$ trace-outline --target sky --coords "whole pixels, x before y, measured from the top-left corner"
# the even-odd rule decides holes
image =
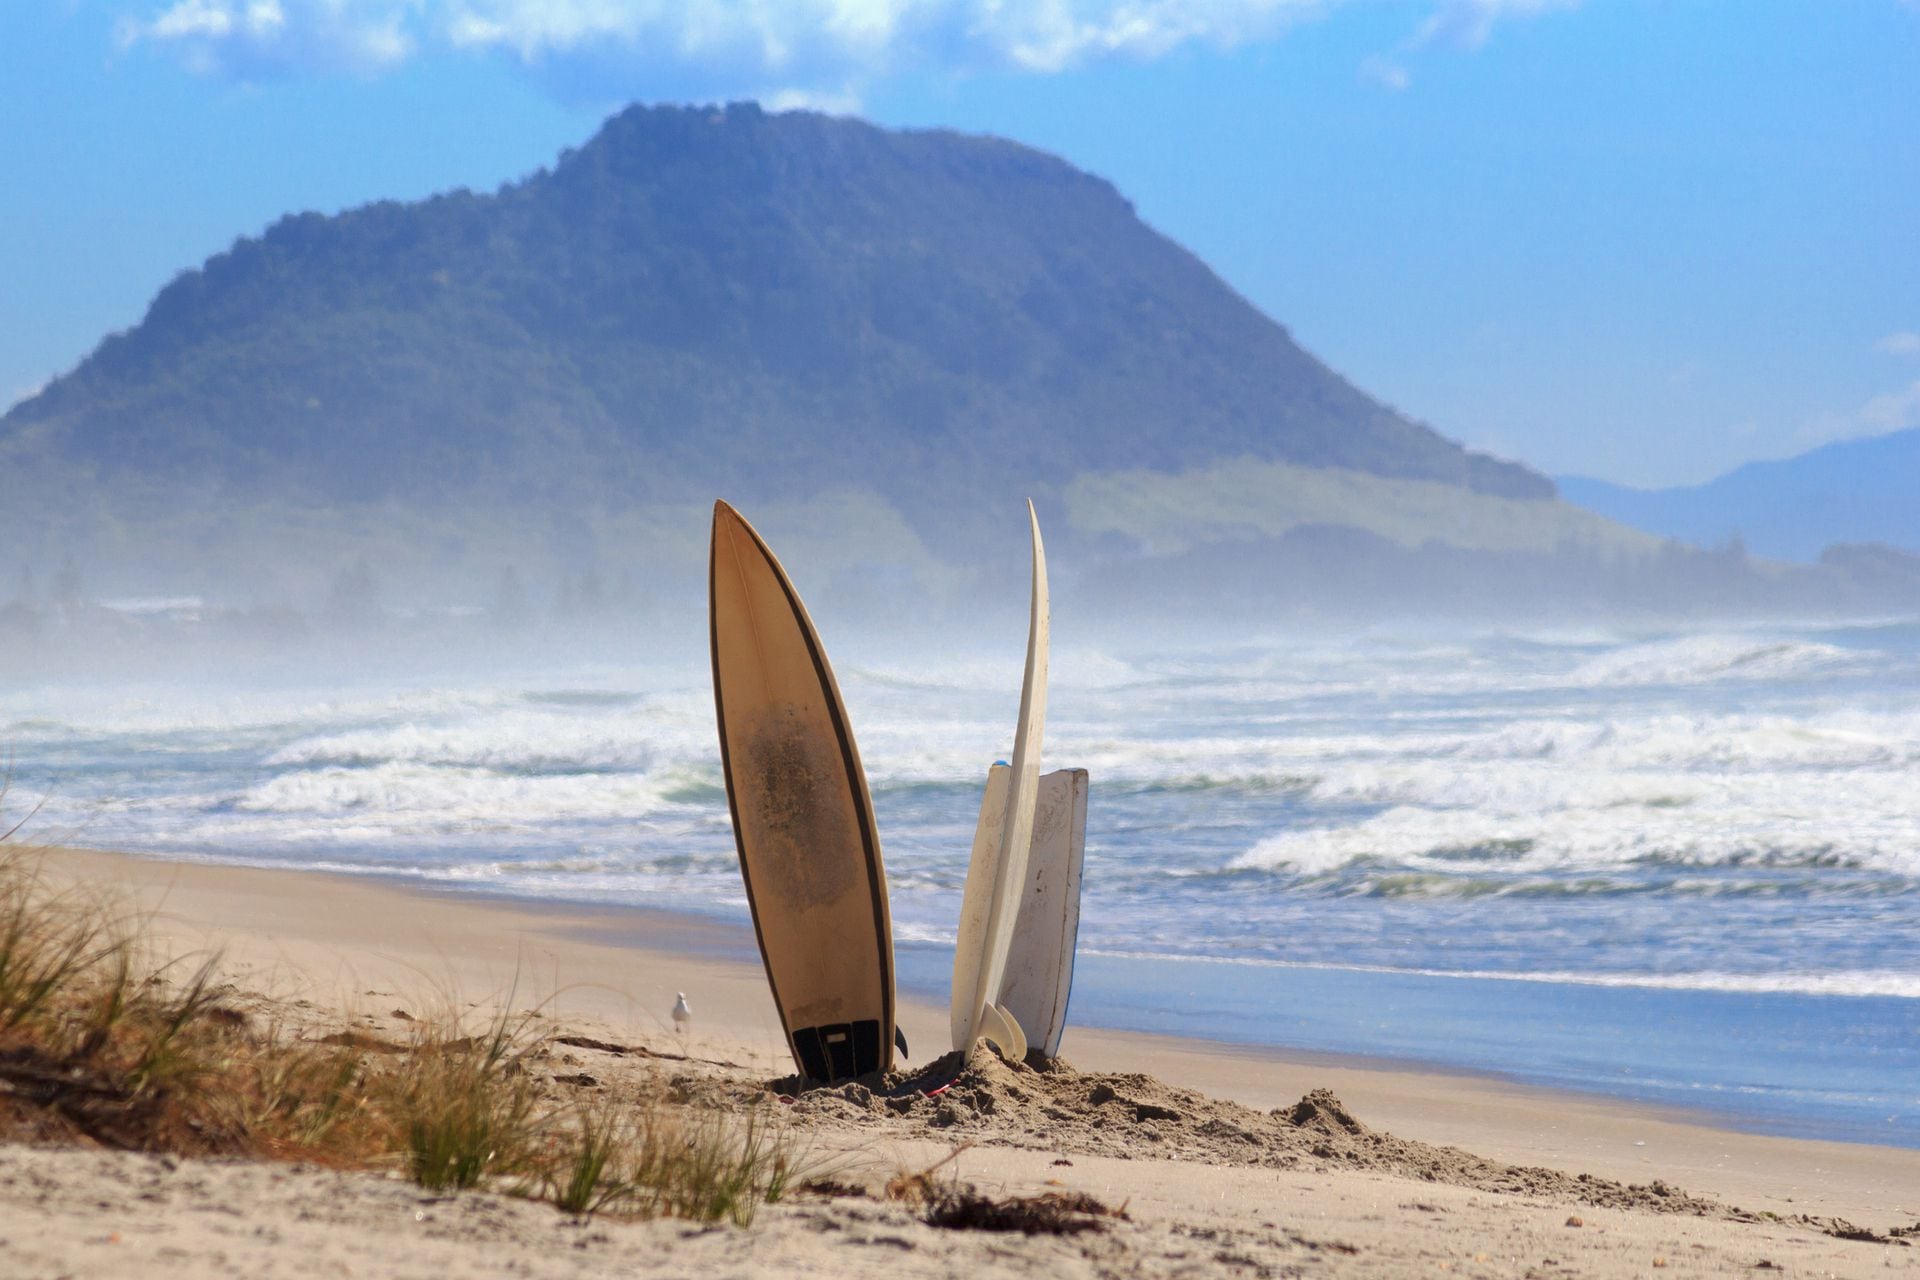
[[[76,365],[107,333],[136,324],[162,284],[287,213],[496,186],[549,163],[625,103],[745,100],[1014,137],[1112,180],[1156,229],[1185,245],[1309,349],[1364,389],[1454,438],[1545,470],[1647,486],[1700,482],[1746,461],[1920,425],[1920,0],[1036,0],[224,0],[0,0],[0,407]]]

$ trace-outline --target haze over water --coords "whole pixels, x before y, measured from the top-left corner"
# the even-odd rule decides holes
[[[1256,1043],[1412,1058],[1627,1096],[1708,1106],[1755,1127],[1920,1146],[1920,625],[1412,640],[1387,632],[1321,646],[1255,642],[1211,650],[1057,650],[1045,767],[1085,766],[1092,779],[1076,1017],[1083,1021]],[[39,803],[30,836],[223,861],[381,874],[521,896],[671,908],[745,921],[703,664],[332,687],[223,690],[77,685],[10,690],[0,732],[15,756],[10,814]],[[884,839],[904,985],[941,1000],[983,773],[1011,744],[1020,655],[986,659],[875,661],[837,654]]]

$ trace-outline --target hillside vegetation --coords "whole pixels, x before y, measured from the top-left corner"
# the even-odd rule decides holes
[[[823,491],[864,493],[893,509],[940,556],[956,559],[1025,494],[1057,495],[1085,471],[1183,473],[1241,458],[1424,482],[1515,500],[1549,499],[1552,483],[1523,467],[1472,453],[1371,399],[1317,361],[1186,251],[1146,226],[1108,183],[1014,142],[942,132],[886,131],[861,122],[739,107],[627,109],[550,168],[497,190],[286,218],[171,282],[134,329],[108,337],[79,367],[0,419],[0,503],[42,560],[148,564],[306,548],[329,565],[371,551],[487,577],[508,547],[537,534],[539,551],[577,560],[610,554],[602,535],[644,509],[699,509],[720,493],[748,502],[807,502]]]

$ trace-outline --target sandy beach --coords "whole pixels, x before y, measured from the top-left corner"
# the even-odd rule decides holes
[[[1062,1049],[1067,1068],[1043,1073],[988,1058],[936,1098],[925,1093],[933,1078],[801,1092],[783,1107],[837,1194],[797,1193],[765,1209],[750,1229],[566,1216],[550,1206],[483,1192],[438,1196],[388,1174],[55,1147],[0,1146],[0,1253],[7,1276],[875,1275],[1026,1274],[1042,1267],[1067,1275],[1874,1275],[1920,1270],[1919,1238],[1887,1235],[1920,1225],[1920,1151],[1745,1135],[1679,1114],[1475,1078],[1073,1027]],[[148,912],[153,931],[176,955],[218,950],[234,986],[298,1010],[311,1025],[402,1039],[408,1018],[456,1005],[479,1017],[507,1002],[537,1009],[548,1035],[546,1088],[612,1091],[664,1071],[687,1097],[716,1106],[757,1096],[792,1070],[759,966],[732,959],[739,940],[728,928],[656,913],[565,908],[442,894],[343,876],[165,862],[99,852],[53,849],[45,864],[54,877],[115,885]],[[936,1227],[913,1207],[879,1194],[888,1179],[953,1157],[940,1174],[1000,1196],[1084,1193],[1126,1214],[1072,1235],[1037,1235]],[[900,1022],[916,1051],[905,1068],[924,1071],[945,1043],[946,1011],[903,1000]],[[682,990],[696,1013],[683,1039],[666,1016]]]

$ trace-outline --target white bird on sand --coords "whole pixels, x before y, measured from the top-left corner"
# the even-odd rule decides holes
[[[684,1040],[692,1018],[691,1012],[684,992],[676,992],[677,999],[671,1014],[677,1030]]]

